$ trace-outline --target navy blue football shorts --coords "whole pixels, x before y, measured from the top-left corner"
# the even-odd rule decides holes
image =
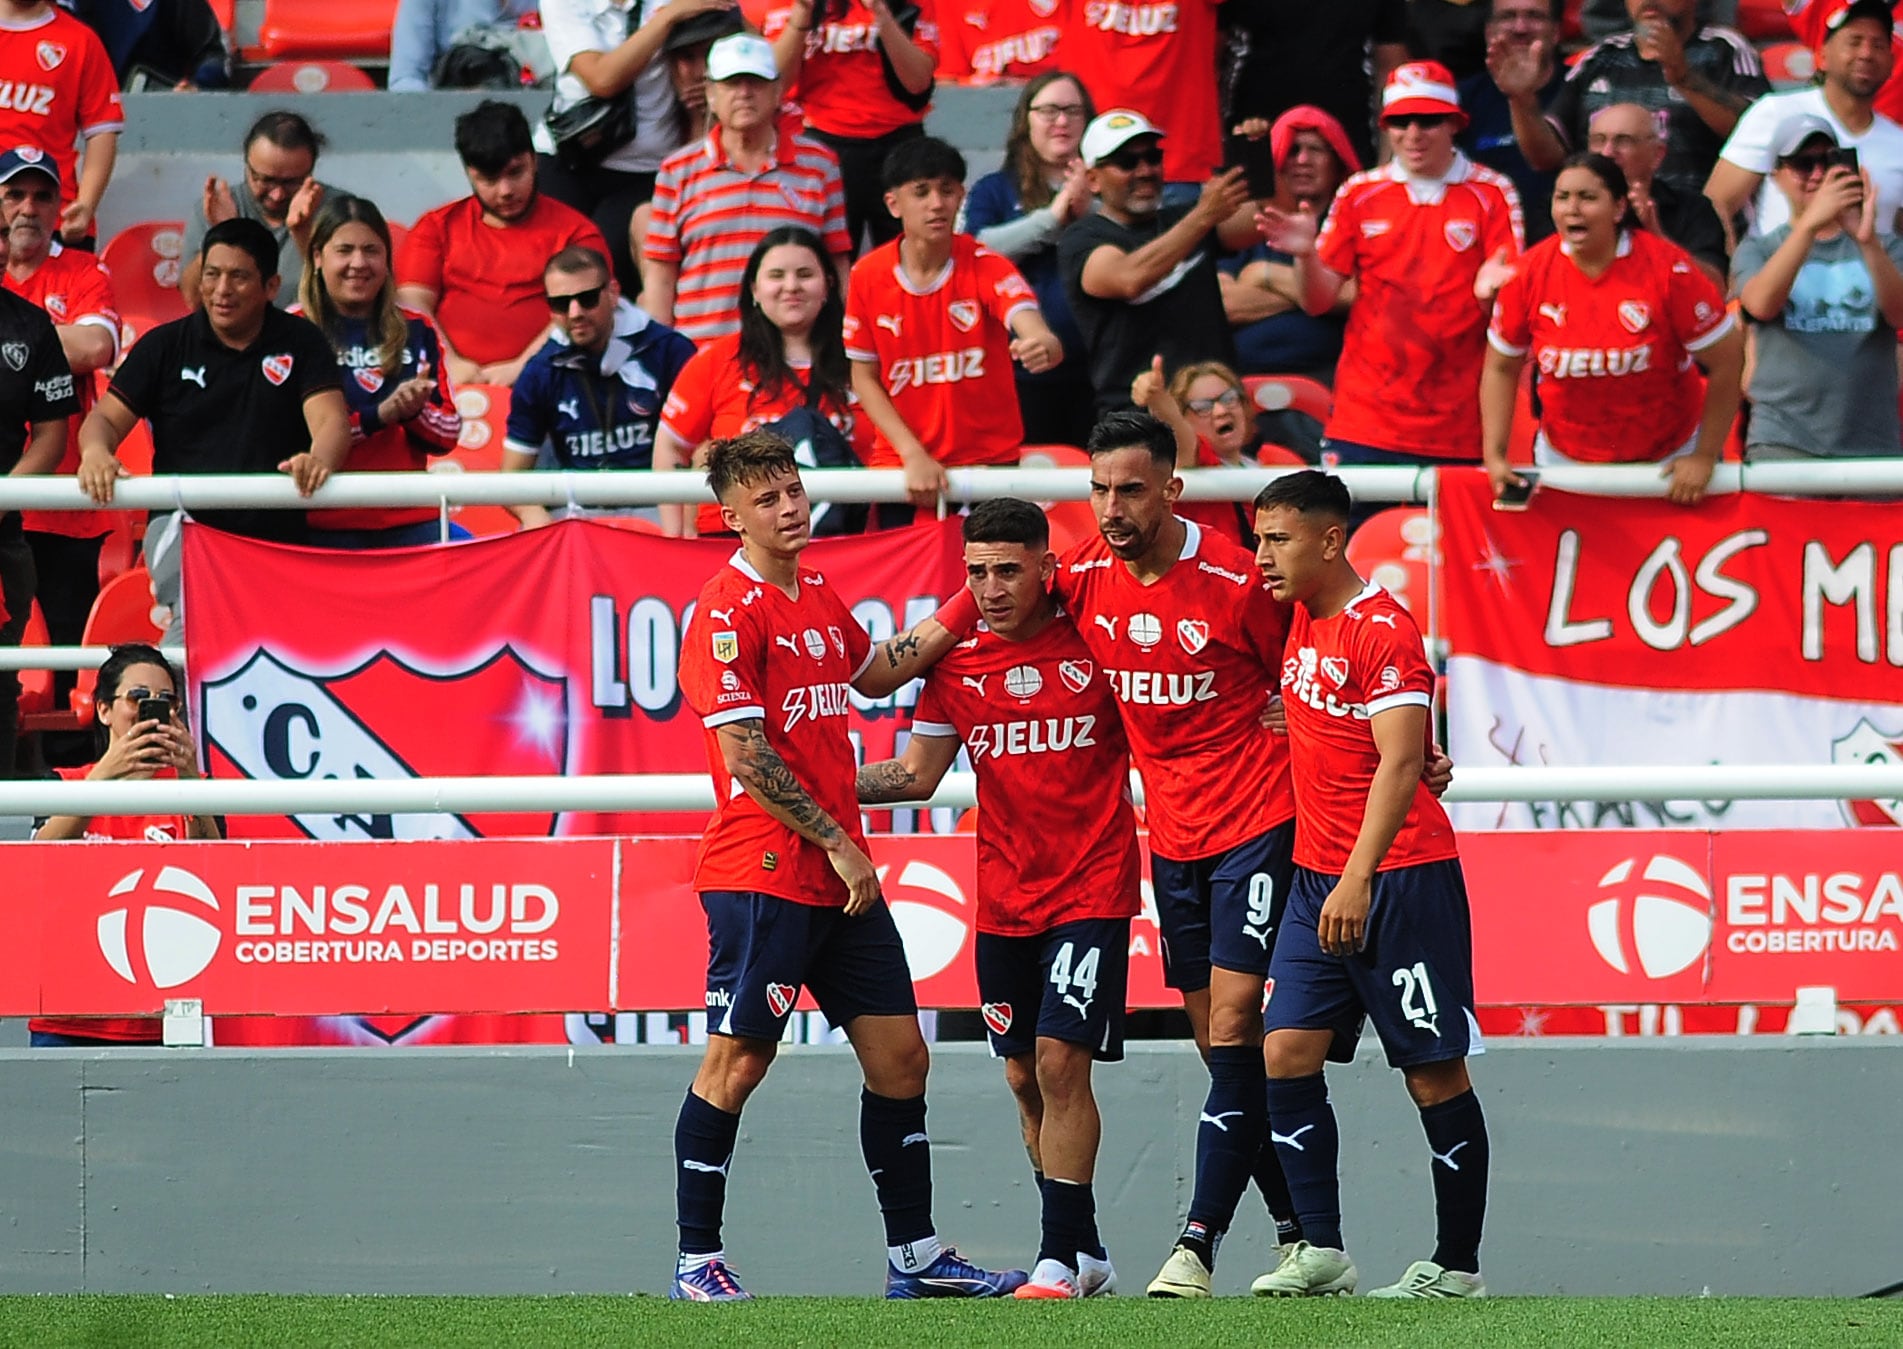
[[[1088,1047],[1096,1060],[1110,1062],[1122,1060],[1127,999],[1130,919],[1079,919],[1059,925],[1040,935],[1019,937],[979,933],[976,942],[976,971],[983,1016],[993,1055],[1007,1057],[1033,1052],[1039,1036]]]
[[[841,908],[811,906],[756,892],[708,891],[700,896],[708,921],[709,947],[706,1001],[709,1033],[761,1040],[779,1040],[804,986],[831,1024],[842,1027],[863,1015],[898,1016],[917,1014],[914,987],[898,929],[883,898],[861,917],[847,917]]]
[[[1318,914],[1340,878],[1298,867],[1271,966],[1264,1028],[1350,1031],[1364,1013],[1373,1023],[1390,1064],[1396,1068],[1457,1059],[1479,1051],[1479,1034],[1474,1020],[1471,927],[1467,896],[1458,858],[1378,872],[1373,882],[1365,948],[1342,958],[1323,953],[1318,940]]]
[[[1268,973],[1277,928],[1282,922],[1293,871],[1292,852],[1295,824],[1292,819],[1255,838],[1212,857],[1181,863],[1151,852],[1151,872],[1154,900],[1163,948],[1165,985],[1188,993],[1209,987],[1211,966],[1259,976]]]

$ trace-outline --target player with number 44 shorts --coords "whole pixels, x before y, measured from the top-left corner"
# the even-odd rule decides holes
[[[898,759],[866,765],[859,771],[859,797],[868,804],[929,798],[964,745],[979,782],[976,974],[991,1047],[1003,1061],[1042,1198],[1039,1260],[1017,1298],[1082,1298],[1114,1291],[1115,1275],[1098,1232],[1092,1182],[1101,1126],[1091,1087],[1092,1062],[1122,1059],[1131,919],[1140,909],[1140,860],[1128,787],[1129,753],[1113,694],[1076,629],[1047,591],[1054,565],[1044,513],[1027,502],[999,499],[978,504],[964,522],[968,582],[986,626],[932,668],[916,706],[911,736]]]

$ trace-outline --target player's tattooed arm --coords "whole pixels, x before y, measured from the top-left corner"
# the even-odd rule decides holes
[[[865,697],[884,697],[924,674],[955,645],[958,638],[933,617],[927,617],[907,631],[878,643],[872,659],[852,686]]]
[[[769,814],[810,841],[830,849],[846,836],[840,825],[815,800],[768,741],[761,719],[748,719],[720,726],[717,731],[727,770]]]
[[[898,758],[865,765],[858,770],[857,795],[862,804],[875,805],[927,800],[932,796],[955,759],[961,741],[955,737],[921,734],[915,732]]]

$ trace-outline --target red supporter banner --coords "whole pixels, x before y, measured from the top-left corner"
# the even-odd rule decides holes
[[[188,526],[184,570],[191,698],[210,776],[264,779],[374,779],[474,775],[566,776],[707,771],[703,728],[682,698],[676,677],[681,635],[703,583],[734,553],[733,541],[669,539],[576,520],[538,531],[422,549],[358,552],[295,548]],[[804,557],[828,575],[876,642],[931,614],[964,581],[958,519],[865,536],[815,542]],[[586,835],[699,830],[705,814],[561,814],[528,810],[481,816],[325,814],[286,819],[232,818],[233,833],[326,841]],[[854,695],[851,728],[868,758],[890,758],[917,686],[875,701]]]
[[[1450,471],[1440,476],[1450,750],[1465,766],[1903,763],[1903,533],[1896,504],[1720,494],[1689,510],[1660,501],[1594,497],[1541,489],[1526,512],[1495,512],[1483,473]],[[1643,772],[1634,774],[1632,801],[1603,803],[1464,804],[1452,812],[1461,828],[1690,826],[1726,829],[1903,825],[1903,805],[1895,801],[1664,802],[1646,799]]]
[[[706,946],[702,914],[692,889],[694,839],[637,838],[616,840],[448,841],[366,845],[77,843],[0,845],[11,940],[0,945],[0,1015],[155,1013],[165,998],[199,998],[213,1014],[680,1011],[703,1007]],[[1645,1006],[1789,1005],[1800,986],[1832,986],[1843,1003],[1878,1005],[1903,999],[1903,864],[1885,834],[1866,832],[1551,831],[1466,837],[1462,853],[1473,909],[1476,985],[1482,1009],[1585,1008],[1600,1016]],[[875,837],[872,849],[925,1007],[974,1008],[975,852],[972,835]],[[1147,901],[1132,929],[1130,1005],[1172,1007],[1178,999],[1162,985],[1157,933]]]

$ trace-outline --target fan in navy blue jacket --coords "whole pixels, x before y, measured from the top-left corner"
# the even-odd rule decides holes
[[[350,418],[350,448],[345,471],[424,471],[430,458],[456,449],[462,421],[442,377],[441,343],[429,317],[397,304],[390,266],[390,234],[379,209],[367,199],[342,194],[325,203],[312,229],[310,265],[306,269],[296,311],[318,324],[336,353]],[[309,515],[310,541],[323,546],[351,548],[387,547],[431,543],[441,538],[437,507],[423,506],[314,511]],[[470,538],[461,526],[450,526],[451,537]]]
[[[655,436],[662,408],[679,370],[695,352],[692,341],[623,299],[603,256],[579,244],[560,251],[545,268],[544,289],[558,331],[529,360],[512,388],[502,465],[505,472],[534,469],[546,445],[556,467],[575,470],[651,470]],[[549,512],[541,506],[512,507],[526,529],[550,523]]]

